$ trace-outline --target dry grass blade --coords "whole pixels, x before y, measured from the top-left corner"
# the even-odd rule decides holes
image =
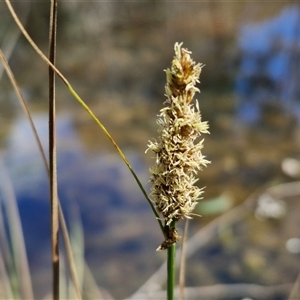
[[[13,298],[12,286],[11,286],[9,270],[13,264],[12,261],[13,259],[11,253],[10,254],[9,243],[5,232],[4,217],[4,213],[2,207],[2,205],[0,205],[0,258],[0,299],[13,299],[14,297]]]
[[[6,271],[5,264],[3,259],[4,255],[0,247],[0,299],[14,299],[13,294],[10,282],[8,273]]]
[[[21,222],[18,210],[16,197],[15,196],[13,187],[10,179],[5,171],[5,167],[1,159],[0,161],[0,170],[2,170],[2,177],[0,183],[6,209],[9,230],[12,247],[14,264],[17,272],[18,285],[20,289],[20,298],[25,299],[34,299],[31,280],[26,252],[25,243],[23,235]]]
[[[10,68],[7,61],[4,56],[4,55],[0,48],[0,59],[12,84],[19,100],[21,106],[30,124],[31,129],[33,133],[40,153],[41,153],[44,165],[48,173],[48,166],[45,154],[44,154],[42,145],[38,136],[38,134],[33,122],[33,121],[28,108],[19,88],[11,69]]]
[[[52,272],[53,279],[52,286],[53,300],[59,300],[59,221],[58,212],[59,208],[57,190],[57,173],[56,128],[56,119],[55,96],[55,74],[51,67],[49,67],[49,159],[50,181],[50,190],[51,212],[51,231],[52,253]],[[55,65],[56,41],[56,31],[57,9],[57,3],[55,0],[51,0],[51,5],[49,31],[49,59],[52,64]]]
[[[67,228],[64,216],[62,212],[61,206],[59,204],[59,218],[62,232],[65,246],[68,263],[69,264],[71,277],[73,282],[76,293],[78,299],[82,299],[80,285],[76,270],[74,257],[73,254],[70,239]]]
[[[61,73],[49,60],[39,48],[33,41],[25,29],[20,20],[16,14],[9,0],[5,0],[5,1],[10,12],[14,20],[25,37],[29,42],[30,44],[43,60],[51,67],[62,80],[68,87],[70,85],[66,78],[61,74]]]
[[[3,50],[4,55],[8,61],[13,51],[20,36],[20,32],[17,27],[13,27],[10,31],[10,28],[6,33],[4,37],[1,42],[1,46]],[[26,23],[29,14],[30,8],[30,4],[28,1],[23,8],[22,13],[23,11],[23,23]],[[3,65],[0,65],[0,79],[1,79],[5,68],[4,67]]]
[[[76,263],[76,271],[81,288],[85,274],[84,276],[84,267],[85,263],[84,252],[84,232],[80,217],[79,207],[74,203],[73,203],[70,210],[70,242]],[[71,299],[78,299],[74,293],[73,285],[68,285],[69,289],[68,294],[71,295]],[[76,293],[76,288],[75,291]]]

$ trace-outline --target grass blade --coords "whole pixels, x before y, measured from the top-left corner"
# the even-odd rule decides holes
[[[23,234],[22,227],[17,205],[17,202],[12,184],[10,179],[6,172],[5,167],[1,159],[0,160],[0,168],[2,171],[2,176],[0,184],[3,195],[7,215],[9,232],[10,236],[13,254],[12,256],[16,270],[17,280],[17,284],[19,288],[20,297],[24,299],[34,299],[30,274],[26,251],[25,243]]]
[[[10,276],[9,271],[12,270],[13,265],[12,261],[13,259],[10,250],[9,244],[4,228],[5,228],[4,219],[4,213],[2,207],[2,205],[0,205],[0,258],[0,299],[14,299],[12,290],[12,286],[10,280]]]

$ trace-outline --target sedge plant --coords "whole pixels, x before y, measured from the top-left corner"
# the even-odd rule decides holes
[[[164,222],[164,229],[165,239],[156,250],[168,250],[168,257],[167,261],[168,275],[167,288],[168,300],[174,299],[175,271],[175,245],[179,238],[176,228],[176,224],[180,219],[191,218],[194,209],[203,192],[203,188],[200,188],[194,184],[199,180],[196,177],[197,171],[209,163],[202,154],[203,140],[198,140],[202,134],[208,133],[208,123],[202,121],[198,100],[192,103],[195,93],[200,91],[195,85],[199,82],[199,78],[203,65],[199,63],[197,64],[191,59],[191,52],[186,49],[182,48],[182,43],[174,43],[175,56],[171,64],[171,68],[166,70],[166,76],[167,82],[165,88],[166,97],[165,106],[160,111],[157,122],[159,126],[158,132],[159,136],[157,140],[149,141],[147,150],[151,150],[155,155],[155,163],[150,169],[152,186],[150,195],[154,202],[156,209]]]

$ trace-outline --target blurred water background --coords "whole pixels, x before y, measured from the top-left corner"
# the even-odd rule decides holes
[[[138,2],[116,1],[106,2],[75,2],[63,1],[59,3],[58,26],[57,66],[104,124],[128,157],[133,167],[149,191],[148,168],[154,162],[150,154],[144,154],[148,140],[157,136],[156,116],[164,101],[165,69],[171,65],[174,42],[184,42],[183,46],[192,51],[194,60],[205,64],[201,76],[199,101],[203,119],[209,121],[211,134],[206,136],[203,153],[213,163],[199,174],[199,186],[206,186],[204,198],[197,211],[204,217],[192,219],[190,230],[191,235],[223,213],[244,202],[250,194],[268,186],[297,180],[299,176],[300,116],[300,5],[292,2],[209,2],[163,2],[150,0]],[[84,234],[85,258],[99,286],[103,287],[118,299],[128,296],[141,286],[165,259],[165,253],[154,252],[163,239],[158,226],[147,203],[131,175],[105,136],[67,91],[62,83],[57,79],[58,139],[58,182],[59,196],[70,227],[80,219]],[[249,214],[233,225],[221,226],[208,243],[188,260],[187,286],[206,286],[218,283],[253,283],[261,285],[293,284],[300,269],[299,228],[299,199],[297,194],[281,199],[263,197],[263,193],[253,201]],[[45,296],[51,289],[49,220],[50,214],[48,184],[47,177],[31,132],[7,76],[3,75],[0,84],[0,136],[1,158],[11,179],[18,202],[35,292],[37,299]],[[13,49],[9,62],[30,108],[46,152],[48,147],[47,94],[47,68],[21,35]],[[21,18],[26,19],[26,29],[39,46],[47,53],[49,3],[28,1],[13,3]],[[0,39],[2,49],[8,48],[16,27],[3,1],[0,5]],[[276,299],[286,299],[285,289],[276,295]],[[0,192],[1,202],[6,201]],[[295,246],[290,248],[291,238]]]

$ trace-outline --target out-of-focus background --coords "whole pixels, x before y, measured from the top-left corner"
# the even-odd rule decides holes
[[[60,2],[58,8],[57,66],[104,124],[127,156],[133,167],[148,190],[148,169],[154,162],[151,153],[145,154],[148,140],[157,137],[156,116],[164,101],[165,69],[169,67],[174,54],[174,42],[184,42],[183,46],[192,51],[194,60],[205,64],[201,76],[199,101],[203,119],[210,123],[210,135],[206,135],[203,152],[212,163],[199,174],[199,186],[205,186],[204,198],[196,209],[203,217],[190,221],[190,237],[225,213],[246,202],[245,209],[229,216],[227,223],[222,222],[205,236],[208,240],[187,261],[186,287],[197,287],[243,283],[275,287],[271,299],[285,299],[300,270],[299,200],[300,152],[300,5],[292,2],[218,2],[214,1],[200,2],[163,2],[150,0],[141,2],[105,1]],[[57,79],[58,186],[60,198],[69,226],[82,222],[86,261],[99,286],[105,288],[117,299],[128,297],[150,277],[166,258],[165,252],[154,252],[163,238],[149,206],[128,170],[106,137],[72,97],[61,82]],[[50,256],[49,197],[47,176],[28,124],[7,76],[3,74],[0,84],[0,135],[1,159],[5,167],[1,171],[1,176],[9,174],[18,203],[36,299],[44,297],[51,289]],[[17,40],[18,31],[3,1],[0,5],[0,39],[2,50],[11,53],[9,63],[27,101],[46,151],[48,131],[47,110],[47,67],[21,35]],[[42,50],[47,53],[49,10],[49,3],[41,2],[13,2],[14,6],[30,35]],[[7,201],[1,192],[1,203]]]

